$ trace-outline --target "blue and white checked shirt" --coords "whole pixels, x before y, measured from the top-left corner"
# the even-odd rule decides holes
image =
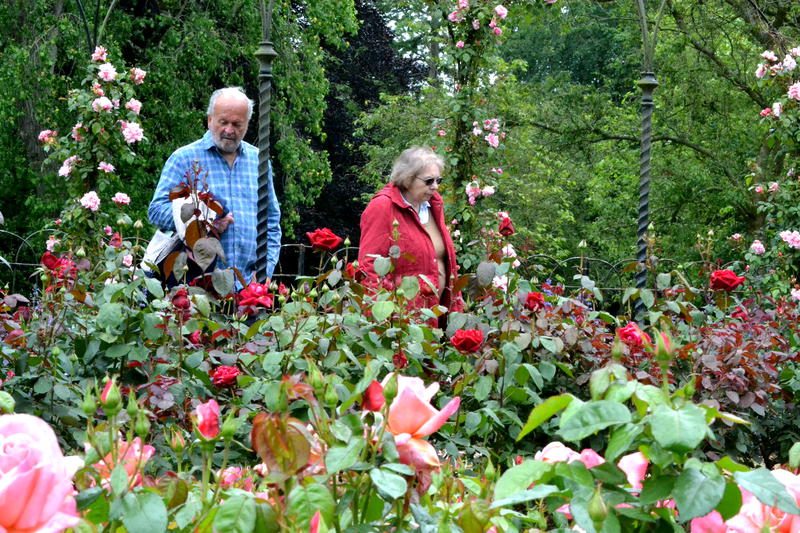
[[[217,197],[234,216],[234,221],[221,236],[221,243],[228,262],[218,262],[219,268],[236,267],[249,284],[256,260],[258,181],[258,148],[243,141],[232,169],[215,146],[211,133],[207,131],[202,138],[175,151],[166,162],[148,210],[148,217],[151,223],[166,231],[175,229],[169,191],[185,180],[185,176],[196,160],[202,169],[201,177],[208,171],[206,179],[209,191]],[[270,163],[269,172],[270,187],[268,217],[268,251],[266,275],[271,278],[278,261],[281,240],[280,211],[272,182],[272,169]]]

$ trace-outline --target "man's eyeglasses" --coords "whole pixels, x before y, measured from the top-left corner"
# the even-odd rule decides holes
[[[438,178],[428,177],[430,178],[421,178],[415,175],[415,179],[418,179],[424,183],[427,187],[431,187],[435,181],[436,185],[441,185],[444,180],[444,179],[440,177]]]

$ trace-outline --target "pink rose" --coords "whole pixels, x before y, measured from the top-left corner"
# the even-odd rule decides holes
[[[779,186],[780,187],[778,182],[771,182],[768,188],[769,192],[776,192],[779,190]]]
[[[642,490],[642,485],[649,463],[648,459],[640,452],[637,452],[623,456],[618,462],[618,467],[625,472],[628,482],[634,490]]]
[[[104,96],[102,96],[92,101],[92,108],[95,112],[99,112],[103,111],[108,112],[113,108],[113,104],[110,99]]]
[[[789,87],[788,90],[787,94],[788,98],[791,98],[800,101],[800,82],[797,82]]]
[[[505,19],[506,18],[508,14],[508,10],[502,5],[497,5],[494,9],[495,14],[501,19]]]
[[[114,66],[110,63],[103,63],[98,69],[98,77],[105,81],[112,81],[117,77],[117,72]]]
[[[117,192],[112,199],[113,202],[118,205],[126,205],[130,204],[130,197],[126,194],[121,192]]]
[[[123,136],[128,144],[130,144],[142,140],[144,137],[143,130],[138,123],[134,122],[121,121],[121,128]]]
[[[97,46],[94,51],[91,57],[91,60],[97,62],[106,61],[107,57],[107,50],[101,46]]]
[[[74,155],[67,158],[62,164],[58,172],[59,176],[66,177],[72,172],[74,166],[79,160],[78,156]]]
[[[88,191],[80,200],[81,205],[85,208],[95,213],[99,208],[100,204],[100,199],[95,191]]]
[[[754,189],[754,191],[758,194],[764,193],[763,192],[764,190],[762,186],[756,186]]]
[[[498,36],[502,35],[503,31],[500,27],[497,27],[493,28],[493,33],[497,36]]]
[[[133,257],[131,254],[127,254],[123,256],[122,263],[125,267],[131,267],[133,262]]]
[[[102,459],[98,462],[92,465],[99,473],[102,479],[103,486],[107,488],[110,487],[111,474],[116,466],[122,465],[128,475],[129,483],[129,487],[138,486],[142,484],[142,472],[144,464],[151,458],[155,451],[153,447],[149,445],[142,445],[142,441],[139,437],[135,437],[130,443],[120,439],[114,444],[117,446],[116,463],[113,461],[113,457],[110,452]],[[112,383],[110,379],[107,383]]]
[[[648,334],[641,330],[637,324],[633,322],[630,322],[624,327],[617,329],[617,333],[622,342],[634,348],[652,344],[652,341]]]
[[[138,68],[132,68],[130,72],[130,76],[133,82],[138,85],[143,83],[143,81],[147,73],[143,70]]]
[[[415,468],[422,481],[421,491],[428,488],[423,486],[430,483],[430,473],[439,469],[440,463],[435,448],[422,438],[435,432],[459,409],[460,397],[454,397],[440,412],[429,403],[440,387],[437,382],[426,388],[422,379],[397,375],[398,392],[389,408],[385,429],[394,435],[401,462]],[[382,383],[384,388],[393,375],[389,373]]]
[[[750,250],[756,255],[761,255],[765,253],[765,248],[763,244],[760,240],[754,240],[750,247]]]
[[[40,132],[38,136],[38,140],[46,144],[52,144],[56,141],[57,137],[57,131],[47,129]]]
[[[98,170],[101,170],[107,173],[112,173],[115,171],[115,167],[111,164],[107,162],[103,161],[101,161],[98,165]]]
[[[464,41],[463,40],[459,40],[456,44],[456,48],[461,49],[463,49],[465,45]]]
[[[493,133],[489,133],[489,134],[484,137],[484,138],[487,142],[492,148],[497,148],[499,145],[499,139],[497,135]]]
[[[216,400],[212,399],[207,402],[199,405],[195,410],[195,425],[199,433],[205,438],[210,440],[215,438],[219,435],[220,429],[219,419],[220,417],[220,409]]]
[[[131,98],[125,105],[126,108],[132,111],[137,115],[139,116],[142,105],[142,103],[136,99]]]
[[[768,107],[763,109],[762,110],[760,113],[761,118],[762,117],[766,117],[772,114],[772,112],[771,108]]]
[[[580,454],[558,441],[554,441],[545,446],[546,447],[535,454],[534,459],[548,463],[567,462],[567,463],[579,460]]]
[[[73,474],[84,464],[77,456],[64,456],[59,446],[54,432],[48,424],[37,417],[25,414],[0,415],[0,507],[0,531],[7,533],[59,533],[79,523],[72,481]]]

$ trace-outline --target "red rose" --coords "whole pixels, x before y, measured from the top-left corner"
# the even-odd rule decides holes
[[[503,217],[499,225],[499,230],[500,234],[506,237],[513,235],[515,231],[512,221],[509,217]]]
[[[407,358],[402,350],[401,350],[394,354],[393,359],[394,364],[396,369],[401,369],[405,368],[408,364]]]
[[[746,280],[745,276],[738,276],[732,271],[728,269],[723,270],[717,270],[713,272],[710,277],[710,286],[712,290],[722,290],[730,292]]]
[[[237,367],[229,366],[220,366],[210,374],[214,385],[217,387],[224,387],[236,385],[236,379],[240,372]]]
[[[383,395],[383,388],[381,384],[375,380],[373,380],[365,391],[363,397],[362,406],[362,410],[376,411],[380,411],[383,407],[385,403],[385,399]]]
[[[525,303],[525,307],[529,310],[533,312],[539,311],[543,306],[545,302],[544,294],[539,292],[529,292],[526,297]]]
[[[48,251],[43,254],[41,260],[41,264],[50,270],[54,270],[61,264],[61,260],[50,252]]]
[[[119,232],[114,232],[109,242],[109,246],[117,248],[120,248],[122,244],[122,240],[120,235]]]
[[[188,335],[188,340],[194,345],[199,345],[203,343],[203,338],[201,330],[198,329]]]
[[[177,309],[181,309],[186,310],[190,309],[191,305],[186,289],[182,288],[175,293],[172,299],[173,306]]]
[[[244,307],[255,307],[270,308],[273,304],[273,295],[269,291],[269,286],[265,284],[254,283],[249,284],[246,288],[239,292],[239,306]]]
[[[645,344],[652,344],[652,341],[648,334],[641,330],[637,324],[633,322],[630,322],[624,327],[617,329],[617,333],[622,342],[632,347],[641,347]]]
[[[323,229],[318,229],[313,232],[307,232],[306,234],[310,241],[313,248],[318,250],[327,251],[332,251],[342,243],[344,239],[334,234],[329,228],[321,228]]]
[[[482,331],[479,329],[468,330],[458,329],[450,340],[452,344],[459,352],[466,353],[476,352],[481,346],[484,340]]]

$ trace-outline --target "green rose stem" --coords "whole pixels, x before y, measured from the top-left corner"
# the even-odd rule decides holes
[[[227,466],[228,459],[230,446],[230,439],[226,439],[223,451],[223,458],[220,470],[221,475],[223,474],[225,469]],[[211,505],[217,501],[221,487],[220,479],[216,484],[215,489],[210,502],[208,503]],[[213,452],[211,455],[213,459]],[[205,489],[204,491],[204,498],[205,496]]]

